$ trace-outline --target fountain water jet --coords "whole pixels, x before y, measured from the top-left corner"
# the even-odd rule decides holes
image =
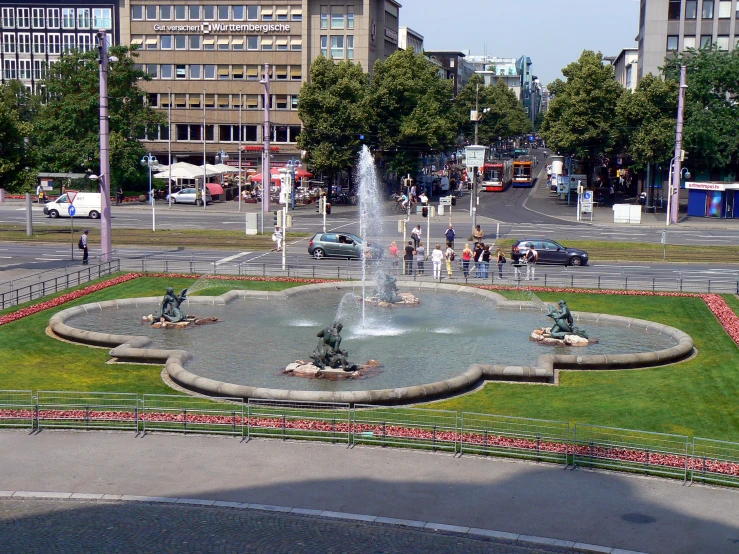
[[[360,154],[357,172],[359,204],[360,208],[360,234],[362,238],[364,250],[362,254],[362,298],[366,297],[366,286],[367,260],[364,253],[372,241],[381,240],[382,236],[383,215],[379,191],[379,185],[373,156],[368,147],[364,145]],[[362,308],[362,323],[364,324],[366,316],[364,302]]]

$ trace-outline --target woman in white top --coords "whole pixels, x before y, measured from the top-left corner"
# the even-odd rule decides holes
[[[440,244],[437,244],[434,250],[431,255],[432,265],[433,263],[433,279],[440,279],[441,267],[444,260],[445,256],[444,252],[442,252]]]

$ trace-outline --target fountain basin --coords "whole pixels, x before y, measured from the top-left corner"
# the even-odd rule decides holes
[[[545,309],[527,302],[509,301],[494,292],[470,287],[431,283],[398,283],[403,292],[412,291],[423,299],[415,310],[381,310],[398,318],[417,317],[396,335],[384,336],[385,327],[367,337],[348,326],[349,334],[343,346],[355,363],[375,358],[386,367],[380,375],[364,380],[331,381],[298,379],[281,375],[287,363],[306,357],[315,344],[315,333],[330,322],[312,308],[312,299],[332,305],[329,316],[333,318],[336,304],[324,300],[359,293],[362,284],[346,282],[309,285],[280,292],[232,291],[219,297],[189,297],[187,312],[214,313],[215,308],[231,309],[235,312],[218,312],[220,325],[180,330],[147,330],[150,336],[142,336],[143,328],[128,327],[126,333],[101,332],[101,322],[112,319],[108,310],[117,310],[119,320],[126,314],[147,313],[160,301],[159,297],[117,300],[65,309],[50,319],[51,330],[58,336],[78,343],[112,347],[111,356],[119,360],[164,364],[170,379],[187,389],[211,395],[292,400],[384,404],[408,403],[465,392],[487,379],[512,380],[556,384],[561,369],[623,369],[662,365],[686,358],[693,352],[692,338],[677,329],[652,322],[610,315],[572,312],[575,319],[595,336],[614,330],[612,337],[620,337],[624,351],[608,350],[608,340],[573,352],[539,346],[528,341],[531,330],[545,322]],[[204,331],[226,333],[230,344],[253,341],[267,352],[254,349],[240,360],[252,373],[225,378],[213,366],[215,355],[203,356],[198,334]],[[303,328],[295,326],[276,339],[278,345],[288,341],[287,361],[278,360],[268,335],[260,335],[256,328],[277,329],[282,319],[271,312],[281,306],[294,317],[316,317]],[[527,330],[517,339],[504,339],[504,345],[488,343],[489,338],[511,331],[511,321],[525,315],[522,327]],[[247,319],[255,328],[236,326],[232,315],[245,307],[252,310]],[[641,337],[648,337],[655,347],[633,348]],[[503,358],[495,358],[491,352],[503,350]],[[339,318],[352,320],[352,314],[345,313]],[[440,312],[447,318],[438,322]],[[408,345],[405,351],[396,345]]]

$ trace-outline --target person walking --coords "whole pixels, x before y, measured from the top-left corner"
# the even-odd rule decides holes
[[[391,262],[393,268],[397,268],[399,265],[399,250],[396,241],[392,241],[389,250],[389,255]]]
[[[120,205],[123,203],[124,197],[124,193],[122,187],[119,187],[116,194],[116,205]]]
[[[482,278],[487,279],[489,276],[489,269],[491,257],[490,248],[488,245],[485,245],[483,249],[482,258]]]
[[[497,249],[496,257],[496,261],[498,266],[499,274],[499,278],[503,280],[503,266],[507,261],[504,254],[500,248]]]
[[[514,272],[514,280],[520,281],[521,277],[522,255],[518,246],[517,245],[512,248],[512,265]]]
[[[484,238],[484,233],[482,230],[480,225],[478,224],[475,228],[473,232],[473,236],[475,245],[476,245],[483,242]]]
[[[404,275],[412,275],[412,266],[413,262],[414,250],[413,241],[408,241],[408,243],[404,249]]]
[[[526,254],[526,265],[527,269],[526,276],[526,280],[535,280],[535,268],[538,261],[538,253],[535,249],[533,244],[529,243],[528,246],[528,250]]]
[[[82,265],[89,265],[89,254],[88,241],[89,229],[85,229],[80,239],[79,245],[83,250],[83,254]]]
[[[417,265],[417,274],[420,276],[424,276],[425,249],[423,245],[420,241],[416,248],[415,253]]]
[[[433,278],[440,280],[441,278],[441,269],[442,263],[445,258],[444,252],[442,252],[440,244],[437,244],[431,255],[431,257],[433,268]]]
[[[446,243],[447,241],[448,247],[454,248],[455,232],[452,223],[450,223],[448,228],[445,233]]]
[[[412,237],[414,243],[414,247],[417,249],[420,243],[422,234],[421,227],[419,223],[411,232],[411,239]]]
[[[464,249],[462,253],[462,264],[464,277],[467,278],[469,277],[470,263],[473,255],[473,251],[470,248],[469,244],[466,243]]]
[[[282,245],[283,236],[282,231],[279,226],[275,226],[275,230],[272,237],[274,242],[276,243],[276,251],[279,252],[281,251]]]
[[[447,248],[445,252],[446,265],[446,269],[448,274],[448,278],[452,279],[453,269],[453,263],[455,259],[455,253],[452,247],[452,243],[447,242]]]
[[[483,247],[482,243],[478,243],[475,245],[475,249],[473,253],[473,258],[475,265],[475,278],[482,278],[482,261]]]

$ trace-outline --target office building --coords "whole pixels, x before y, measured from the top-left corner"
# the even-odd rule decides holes
[[[453,93],[455,97],[467,84],[472,76],[475,72],[474,66],[465,60],[465,53],[458,51],[426,51],[426,55],[431,59],[439,63],[442,70],[446,72],[449,77],[453,82]]]
[[[422,54],[424,51],[424,36],[406,26],[402,26],[399,30],[399,38],[398,45],[399,49],[405,50],[410,47],[413,49],[416,54]]]
[[[616,57],[609,60],[613,65],[616,79],[623,87],[633,91],[636,87],[637,81],[636,77],[638,70],[638,48],[624,48]]]

